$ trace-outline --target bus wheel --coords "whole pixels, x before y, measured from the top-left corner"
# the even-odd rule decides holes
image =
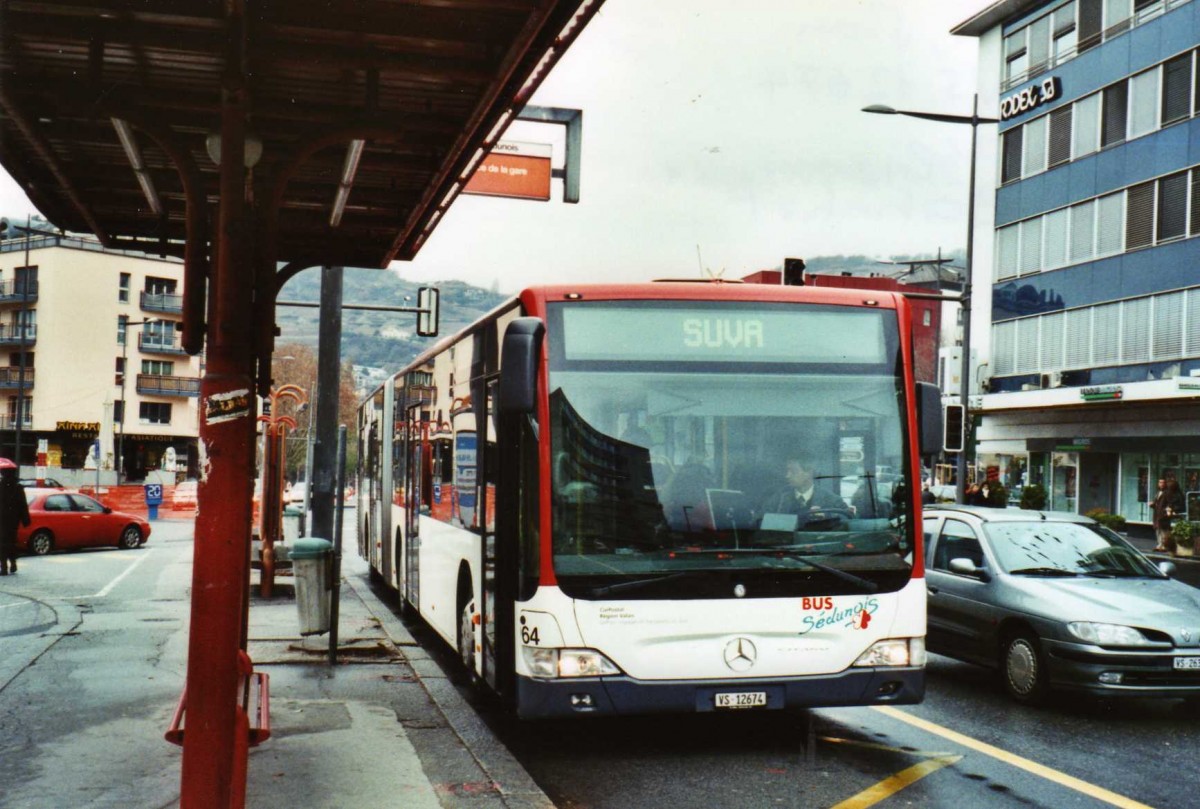
[[[473,618],[474,608],[474,601],[464,604],[460,616],[458,647],[460,658],[466,670],[469,679],[473,682],[476,676],[475,661],[475,626]]]

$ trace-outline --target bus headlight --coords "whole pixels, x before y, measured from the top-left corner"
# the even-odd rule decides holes
[[[532,676],[539,678],[559,678],[592,677],[620,674],[620,669],[604,655],[593,649],[562,649],[521,646],[525,662]]]
[[[920,667],[926,664],[926,655],[924,638],[907,638],[905,639],[887,639],[876,642],[854,662],[853,667],[888,667],[909,666]]]

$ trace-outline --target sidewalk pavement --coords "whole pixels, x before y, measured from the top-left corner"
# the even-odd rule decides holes
[[[337,664],[328,663],[329,634],[302,638],[290,575],[276,575],[274,598],[259,598],[256,570],[249,614],[248,651],[256,671],[269,673],[271,738],[250,751],[246,807],[368,807],[403,806],[407,808],[507,807],[511,809],[553,809],[553,804],[465,701],[434,660],[415,642],[404,625],[369,587],[367,564],[348,548],[342,563]]]

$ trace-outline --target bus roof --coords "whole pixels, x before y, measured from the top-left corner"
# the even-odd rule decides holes
[[[788,302],[845,305],[864,305],[868,300],[883,308],[897,308],[901,294],[889,291],[806,286],[790,286],[733,282],[675,280],[646,283],[622,284],[604,284],[548,285],[527,288],[520,296],[524,302],[532,298],[547,302],[563,300],[675,300]]]

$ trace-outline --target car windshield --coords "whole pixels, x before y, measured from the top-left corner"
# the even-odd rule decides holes
[[[1003,571],[1019,575],[1070,574],[1106,577],[1163,577],[1162,573],[1144,556],[1118,535],[1098,525],[1085,523],[1042,521],[1024,522],[988,522],[984,527],[999,565]]]
[[[620,304],[567,305],[551,315],[551,417],[554,562],[560,585],[570,594],[588,598],[637,591],[638,597],[698,597],[714,588],[727,595],[722,574],[763,575],[755,595],[890,590],[903,586],[911,574],[911,539],[906,501],[903,418],[906,402],[899,370],[894,312],[823,306]],[[749,340],[758,320],[767,340],[776,333],[791,339],[764,359],[748,360],[724,344]],[[683,334],[712,322],[724,324],[697,340],[697,355],[672,355],[662,331],[677,325]]]

